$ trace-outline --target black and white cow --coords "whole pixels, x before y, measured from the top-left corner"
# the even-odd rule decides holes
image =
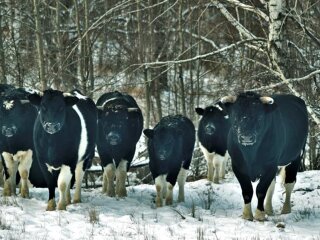
[[[98,125],[97,148],[101,161],[102,166],[104,170],[103,177],[103,192],[107,193],[108,196],[114,196],[123,197],[127,196],[125,184],[127,172],[135,153],[137,143],[141,135],[143,127],[143,117],[140,109],[133,97],[127,94],[116,91],[104,94],[97,100],[97,106],[99,110]],[[116,189],[114,186],[114,178],[116,178]]]
[[[30,95],[29,99],[31,103],[38,107],[39,113],[34,126],[34,140],[35,148],[38,160],[49,190],[49,197],[47,210],[55,210],[55,187],[58,186],[59,192],[59,202],[57,208],[60,210],[65,210],[67,204],[71,203],[70,188],[72,184],[71,179],[75,176],[75,190],[73,202],[76,203],[81,201],[81,185],[85,169],[91,166],[91,161],[94,156],[97,122],[97,110],[93,101],[89,98],[83,95],[78,91],[73,91],[72,94],[50,89],[43,92],[43,95],[35,94]]]
[[[225,175],[225,170],[226,162],[228,157],[227,146],[227,137],[230,129],[230,125],[227,112],[217,104],[218,105],[213,106],[209,106],[204,109],[202,108],[197,108],[195,109],[198,115],[202,116],[199,122],[198,131],[198,138],[200,143],[200,147],[204,155],[207,162],[208,172],[207,177],[209,181],[213,181],[215,183],[219,183],[219,177],[224,179]]]
[[[148,138],[148,149],[150,161],[149,165],[156,187],[157,194],[156,201],[156,206],[159,207],[163,206],[163,200],[165,200],[166,205],[171,205],[173,201],[173,188],[177,180],[178,181],[179,189],[178,201],[180,202],[184,201],[184,186],[187,176],[187,171],[189,168],[192,158],[195,141],[195,128],[191,120],[181,115],[168,115],[170,116],[163,117],[157,125],[152,129],[145,129],[144,133]]]
[[[35,187],[45,187],[46,185],[37,161],[33,161],[34,157],[33,130],[34,123],[37,115],[37,109],[29,103],[27,98],[30,93],[24,89],[5,86],[5,90],[1,92],[0,101],[0,128],[1,132],[0,137],[0,151],[2,158],[2,164],[4,167],[4,184],[3,195],[6,196],[14,195],[16,192],[16,177],[18,171],[21,181],[21,197],[29,197],[28,178]]]
[[[251,182],[260,179],[256,189],[256,194],[258,199],[258,203],[254,218],[263,222],[266,213],[269,215],[273,214],[272,203],[272,198],[275,182],[275,177],[279,166],[284,166],[285,175],[284,182],[286,196],[282,211],[283,214],[291,212],[290,198],[296,179],[297,172],[300,164],[306,142],[308,130],[308,118],[306,106],[303,100],[292,95],[275,95],[271,97],[263,96],[257,94],[253,92],[240,93],[237,97],[228,96],[221,99],[222,103],[232,103],[229,109],[231,126],[228,138],[228,150],[232,160],[232,168],[241,186],[244,201],[243,218],[252,220],[253,216],[251,208],[251,201],[253,194],[253,190]],[[265,207],[263,204],[266,197],[266,202]]]

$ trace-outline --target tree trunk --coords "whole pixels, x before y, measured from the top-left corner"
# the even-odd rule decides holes
[[[150,69],[147,67],[145,67],[143,72],[144,76],[144,84],[146,107],[145,111],[145,115],[144,128],[149,128],[150,126],[151,103],[150,88],[149,75],[150,77]],[[142,24],[140,5],[140,0],[136,0],[137,10],[137,28],[138,40],[137,44],[138,54],[138,62],[142,64],[143,58],[143,49],[142,51],[143,46],[141,46]]]
[[[178,69],[179,67],[179,77],[178,75],[179,81],[181,97],[181,101],[182,113],[185,117],[187,115],[186,108],[185,95],[184,78],[183,73],[183,69],[182,64],[179,64]],[[182,29],[182,12],[183,0],[180,0],[179,3],[179,40],[180,52],[179,57],[182,57],[184,50],[184,45]]]
[[[44,55],[43,42],[42,32],[40,20],[39,7],[39,0],[34,0],[34,12],[35,22],[36,40],[38,56],[39,71],[39,75],[41,86],[42,91],[44,91],[47,87],[47,81],[45,77]]]
[[[80,82],[81,88],[83,93],[86,94],[87,90],[87,86],[86,81],[84,74],[85,70],[84,69],[85,53],[84,44],[84,39],[83,39],[81,26],[80,19],[80,12],[78,4],[78,0],[74,0],[75,5],[76,21],[76,22],[78,37],[78,77],[80,78]]]
[[[7,83],[6,72],[5,52],[3,45],[3,39],[2,22],[2,8],[0,8],[0,60],[1,74],[0,81],[2,84],[6,84]]]

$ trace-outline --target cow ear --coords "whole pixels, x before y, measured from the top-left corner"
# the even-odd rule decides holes
[[[204,113],[204,109],[202,108],[195,108],[196,113],[199,115],[203,115]]]
[[[77,103],[79,100],[79,98],[72,96],[68,96],[64,97],[64,98],[66,105],[66,106],[70,106],[70,107],[76,104],[77,104]]]
[[[154,130],[150,129],[144,129],[143,131],[144,135],[148,137],[149,139],[153,138],[154,132]]]
[[[42,98],[41,96],[35,93],[33,94],[28,95],[28,99],[30,102],[32,104],[36,106],[39,106],[41,102]]]

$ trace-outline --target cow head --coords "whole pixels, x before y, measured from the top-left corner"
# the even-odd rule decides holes
[[[196,108],[195,111],[196,111],[198,115],[202,116],[201,121],[201,127],[204,131],[205,134],[210,136],[214,135],[217,129],[221,126],[223,121],[229,117],[228,114],[225,109],[218,105],[214,105],[216,106],[209,106],[204,109],[202,108]]]
[[[24,115],[27,111],[25,107],[24,106],[27,102],[23,100],[18,99],[9,97],[1,97],[0,104],[0,124],[1,134],[4,136],[9,138],[14,136],[19,130],[23,126],[24,122],[23,121]]]
[[[152,141],[152,147],[156,158],[162,161],[163,160],[167,160],[173,154],[175,146],[174,142],[175,138],[173,131],[167,128],[157,127],[159,128],[151,129],[145,129],[143,132],[145,136],[149,138],[149,141]]]
[[[59,91],[50,89],[43,91],[43,95],[37,94],[32,94],[28,97],[30,102],[34,105],[38,107],[40,120],[42,126],[45,131],[50,134],[55,134],[61,130],[65,122],[67,108],[71,107],[77,103],[79,99],[76,97],[69,94],[65,94]]]
[[[232,134],[236,139],[240,145],[247,147],[253,146],[263,137],[268,125],[268,114],[273,111],[276,107],[273,98],[259,95],[253,92],[246,92],[238,95],[237,97],[233,96],[227,96],[222,98],[220,102],[224,104],[229,103],[233,104],[229,109]]]
[[[129,108],[121,104],[119,105],[104,106],[98,107],[99,111],[98,121],[99,121],[100,134],[103,134],[103,136],[109,145],[114,146],[118,146],[124,142],[124,138],[128,135],[129,129],[131,125],[130,120],[131,115],[136,113],[141,110],[138,108]]]

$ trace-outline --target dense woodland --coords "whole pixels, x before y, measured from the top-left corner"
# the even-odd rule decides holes
[[[197,124],[198,117],[193,108],[211,104],[224,95],[235,94],[240,91],[253,90],[262,94],[289,93],[302,97],[307,102],[310,119],[310,131],[307,151],[309,160],[306,164],[308,169],[320,169],[320,23],[320,0],[301,1],[295,0],[220,0],[51,0],[47,1],[35,0],[0,0],[0,82],[43,90],[49,87],[65,91],[77,88],[95,99],[105,92],[116,90],[128,92],[136,98],[144,113],[145,126],[153,126],[162,116],[179,113],[188,116]]]

